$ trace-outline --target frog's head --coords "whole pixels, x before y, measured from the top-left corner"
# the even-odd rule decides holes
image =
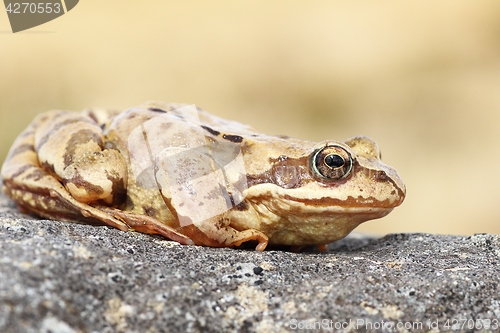
[[[261,182],[250,179],[246,199],[254,205],[264,215],[269,214],[269,221],[267,230],[271,243],[298,245],[305,244],[325,244],[344,237],[358,225],[365,221],[382,217],[386,215],[403,202],[406,193],[405,186],[395,169],[384,164],[380,160],[381,154],[377,145],[371,138],[358,136],[344,142],[326,141],[311,147],[306,147],[291,149],[291,153],[271,160],[267,181]]]

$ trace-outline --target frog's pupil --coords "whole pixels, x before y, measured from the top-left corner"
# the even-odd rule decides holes
[[[325,164],[334,169],[341,167],[345,164],[345,163],[344,159],[340,156],[336,154],[329,154],[331,155],[327,155],[324,160]]]

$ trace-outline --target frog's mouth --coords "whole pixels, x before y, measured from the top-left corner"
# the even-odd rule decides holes
[[[262,202],[271,211],[278,215],[293,215],[299,218],[314,220],[317,218],[325,221],[331,219],[337,220],[342,219],[360,222],[383,217],[390,213],[397,205],[391,204],[388,201],[380,202],[370,199],[361,200],[352,198],[346,201],[327,197],[315,199],[307,199],[297,198],[287,195],[282,198],[274,201]]]
[[[402,203],[403,199],[393,198],[386,198],[383,202],[372,197],[354,197],[350,196],[345,199],[339,199],[330,197],[310,198],[298,198],[291,195],[285,195],[282,199],[289,201],[302,204],[308,207],[316,207],[323,210],[327,207],[331,207],[336,210],[348,211],[357,212],[355,211],[378,210],[391,210],[398,206]]]
[[[383,216],[387,214],[403,202],[405,195],[404,191],[395,189],[391,191],[389,195],[383,195],[384,200],[378,200],[376,196],[370,195],[361,191],[359,193],[344,194],[337,197],[331,195],[340,193],[329,193],[329,191],[312,191],[309,189],[284,189],[272,184],[260,184],[247,189],[246,198],[251,201],[264,203],[271,211],[289,211],[292,213],[298,213],[311,214],[315,213],[348,214],[363,214],[370,213]]]

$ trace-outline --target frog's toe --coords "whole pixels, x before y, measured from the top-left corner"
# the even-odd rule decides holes
[[[192,224],[182,227],[183,233],[189,236],[197,245],[215,247],[231,247],[238,246],[247,241],[256,241],[259,243],[256,248],[256,250],[261,251],[265,249],[269,240],[265,234],[255,229],[251,229],[239,231],[229,226],[222,226],[218,224],[210,223],[203,223],[198,225]]]
[[[238,246],[245,242],[250,241],[257,241],[259,242],[255,249],[258,251],[263,251],[267,247],[269,240],[267,236],[261,232],[253,229],[249,229],[249,230],[242,231],[238,233],[237,237],[231,245],[232,246]]]

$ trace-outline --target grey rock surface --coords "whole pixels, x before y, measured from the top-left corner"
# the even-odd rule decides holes
[[[259,252],[248,249],[229,249],[183,246],[160,237],[99,227],[36,219],[16,212],[12,202],[2,195],[0,199],[0,332],[292,332],[297,331],[388,332],[497,331],[500,325],[500,238],[496,235],[479,234],[469,237],[422,234],[392,234],[379,239],[367,237],[350,237],[329,245],[328,251],[321,253],[313,248],[297,253],[282,249]]]

